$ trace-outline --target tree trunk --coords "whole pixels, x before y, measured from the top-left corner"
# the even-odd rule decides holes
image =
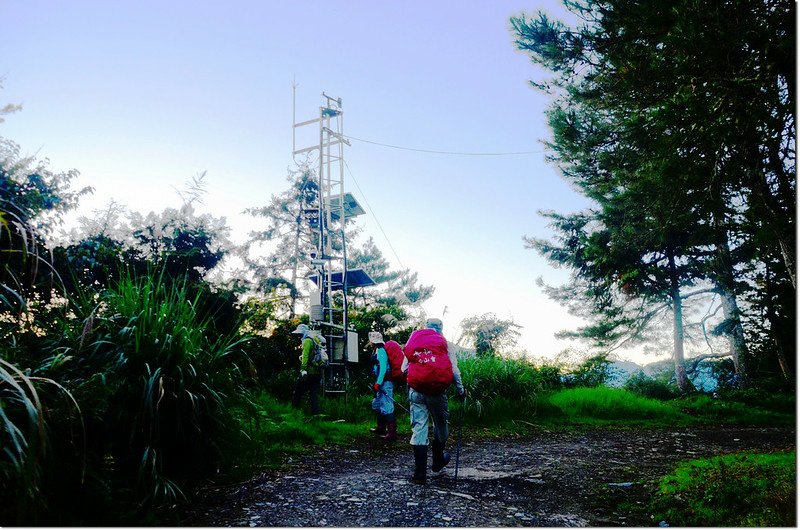
[[[673,360],[675,367],[676,382],[681,393],[687,393],[694,388],[688,378],[685,367],[684,344],[684,331],[682,319],[682,303],[680,293],[680,289],[677,272],[675,265],[674,256],[670,253],[669,258],[670,294],[672,299],[673,313]]]
[[[778,236],[779,244],[782,257],[787,269],[789,277],[793,287],[796,289],[796,268],[794,254],[794,250],[786,240],[782,237]]]
[[[716,285],[720,291],[724,319],[728,324],[728,337],[731,345],[730,351],[738,381],[740,386],[745,385],[746,369],[745,364],[748,357],[748,351],[740,316],[740,312],[735,293],[735,282],[731,256],[727,233],[723,228],[717,226],[717,240],[715,252]],[[720,217],[716,216],[714,223],[718,225]]]
[[[766,295],[767,301],[766,320],[769,322],[770,330],[775,346],[775,352],[782,375],[786,381],[792,381],[792,372],[788,364],[781,338],[781,322],[777,316],[773,299],[773,286],[772,275],[769,265],[765,271],[766,287]]]
[[[740,320],[738,304],[734,296],[726,290],[722,290],[721,294],[723,314],[726,321],[730,322],[729,340],[731,345],[730,352],[734,364],[735,372],[739,377],[739,385],[744,386],[746,374],[745,363],[747,358],[748,350],[745,339],[742,325]]]
[[[776,346],[776,354],[781,371],[782,375],[786,381],[791,382],[792,378],[792,374],[790,368],[789,370],[788,362],[780,342],[776,337],[774,341]]]
[[[776,197],[771,190],[762,167],[758,167],[748,172],[749,179],[752,184],[753,195],[761,208],[759,213],[763,216],[767,227],[772,232],[790,280],[796,290],[795,239],[794,216],[788,213],[793,211],[796,200],[794,193],[787,197]],[[757,147],[751,146],[750,160],[760,160],[761,156]]]

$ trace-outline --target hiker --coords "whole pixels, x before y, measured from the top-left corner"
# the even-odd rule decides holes
[[[455,384],[459,399],[464,400],[466,395],[454,352],[449,351],[447,341],[442,334],[442,320],[434,318],[426,320],[425,329],[415,330],[405,345],[404,352],[408,362],[407,382],[408,386],[412,435],[410,440],[413,450],[415,464],[412,481],[417,484],[426,484],[428,434],[429,419],[433,423],[432,455],[432,471],[437,472],[443,469],[450,460],[450,455],[444,449],[448,436],[448,420],[449,416],[447,390],[451,384]]]
[[[320,385],[321,369],[312,362],[317,347],[315,343],[319,342],[314,333],[306,324],[300,324],[291,334],[301,334],[301,340],[302,352],[300,356],[300,372],[296,384],[292,400],[292,404],[293,408],[299,408],[301,400],[306,391],[309,391],[312,414],[316,415],[320,413],[318,395]]]
[[[373,388],[375,396],[372,402],[372,409],[376,412],[377,420],[377,427],[369,429],[385,441],[395,441],[397,437],[393,395],[394,389],[394,383],[391,377],[391,372],[388,355],[386,351],[383,337],[380,332],[373,331],[368,333],[369,344],[372,349],[372,367],[373,374],[376,378]]]

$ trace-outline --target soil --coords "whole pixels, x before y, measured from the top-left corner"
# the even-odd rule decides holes
[[[455,437],[447,443],[453,459],[441,473],[428,472],[428,485],[422,486],[409,482],[414,460],[407,438],[390,443],[375,439],[350,447],[328,447],[289,461],[281,471],[269,470],[242,484],[205,489],[192,509],[179,521],[183,526],[292,527],[409,527],[413,526],[458,527],[536,526],[551,527],[584,526],[660,526],[647,510],[647,501],[653,494],[661,477],[670,472],[678,461],[745,450],[795,449],[796,444],[794,427],[718,427],[636,431],[604,429],[563,432],[539,431],[526,437],[495,439],[463,436],[455,478]]]

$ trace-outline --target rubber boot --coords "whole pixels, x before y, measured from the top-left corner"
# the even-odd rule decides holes
[[[433,472],[437,472],[443,469],[449,462],[451,458],[449,453],[444,451],[444,444],[433,439],[432,446],[432,466],[431,468]]]
[[[414,473],[411,479],[413,483],[422,485],[426,484],[427,452],[427,445],[412,445],[414,456],[415,466]]]
[[[374,433],[377,435],[381,436],[386,434],[386,426],[387,422],[385,416],[377,412],[377,426],[373,428],[370,428],[370,432]]]
[[[396,423],[394,414],[393,413],[386,416],[386,434],[379,437],[382,439],[389,442],[395,441],[397,439],[396,430]]]

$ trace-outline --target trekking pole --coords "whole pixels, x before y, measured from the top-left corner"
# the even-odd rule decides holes
[[[460,452],[462,437],[462,432],[464,413],[466,401],[466,395],[461,403],[461,408],[459,416],[459,426],[457,444],[456,456],[455,463],[454,486],[457,480],[458,475],[459,463]]]
[[[407,413],[410,415],[410,411],[402,405],[396,401],[393,397],[388,396],[388,394],[381,388],[380,387],[379,391],[391,399],[394,403],[396,405],[402,409]]]

